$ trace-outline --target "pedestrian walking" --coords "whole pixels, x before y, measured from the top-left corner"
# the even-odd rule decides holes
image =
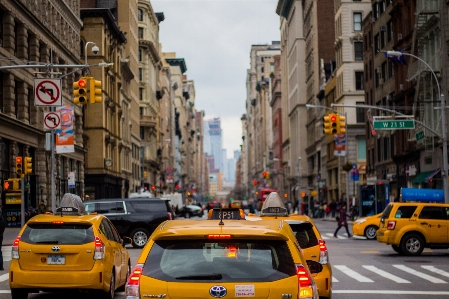
[[[2,271],[4,270],[3,263],[2,246],[3,238],[5,227],[6,226],[5,223],[2,213],[0,213],[0,271]]]
[[[46,212],[46,207],[43,200],[41,200],[39,205],[38,208],[38,214],[45,214]]]
[[[347,213],[346,208],[346,207],[344,204],[340,209],[338,219],[337,218],[338,226],[336,230],[335,229],[334,237],[337,238],[337,234],[341,227],[344,226],[348,235],[348,237],[352,237],[352,236],[349,231],[348,226],[347,220],[347,216],[351,216]]]

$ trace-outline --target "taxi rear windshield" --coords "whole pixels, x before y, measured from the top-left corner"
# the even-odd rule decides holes
[[[296,224],[292,223],[288,223],[292,229],[301,248],[305,249],[316,246],[319,244],[318,239],[313,229],[313,225],[310,223],[300,223]]]
[[[166,240],[158,241],[154,244],[144,265],[143,274],[150,277],[171,282],[189,281],[194,282],[214,281],[225,282],[242,282],[246,281],[263,282],[273,281],[296,275],[296,268],[287,245],[284,241],[269,241],[219,240]]]
[[[31,244],[73,244],[77,245],[89,243],[94,241],[94,235],[91,225],[69,224],[57,225],[53,224],[29,224],[21,237],[21,242],[25,242]]]

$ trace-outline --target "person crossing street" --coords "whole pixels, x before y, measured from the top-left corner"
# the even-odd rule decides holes
[[[347,212],[346,209],[346,205],[342,205],[339,212],[339,216],[337,220],[338,224],[338,226],[334,233],[334,237],[338,239],[337,234],[339,230],[340,230],[342,226],[344,226],[348,235],[348,237],[352,237],[352,235],[350,233],[348,228],[347,217],[350,216]]]

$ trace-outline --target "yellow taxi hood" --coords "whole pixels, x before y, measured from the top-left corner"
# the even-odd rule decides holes
[[[220,221],[218,220],[208,220],[204,221],[192,220],[171,220],[163,223],[155,230],[152,236],[153,240],[171,239],[176,238],[202,239],[208,235],[230,235],[234,238],[246,237],[251,236],[257,239],[271,239],[288,240],[287,234],[284,231],[290,228],[281,220],[256,221],[252,222],[245,220],[223,220],[224,225],[219,225]]]

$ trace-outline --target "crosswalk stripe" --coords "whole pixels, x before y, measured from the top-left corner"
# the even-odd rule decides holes
[[[347,239],[347,237],[342,236],[338,235],[336,236],[340,239]],[[334,234],[330,233],[326,233],[326,235],[332,238],[333,238]]]
[[[374,266],[370,265],[363,265],[363,269],[364,268],[373,272],[388,279],[392,280],[398,283],[411,283],[410,281],[406,280],[394,275],[389,273]]]
[[[449,277],[449,272],[444,271],[436,268],[437,267],[432,266],[425,265],[421,266],[421,267],[427,270],[441,275],[447,277]]]
[[[408,273],[419,277],[429,281],[433,283],[448,283],[440,279],[421,272],[403,265],[393,265],[393,267],[394,267]]]
[[[5,274],[0,275],[0,282],[1,282],[5,281],[9,279],[9,273],[5,273]]]
[[[362,275],[355,271],[350,269],[346,266],[342,265],[334,265],[333,267],[339,270],[345,274],[355,279],[360,282],[374,282],[374,281]]]
[[[339,280],[337,280],[333,275],[332,277],[332,282],[339,282]]]

